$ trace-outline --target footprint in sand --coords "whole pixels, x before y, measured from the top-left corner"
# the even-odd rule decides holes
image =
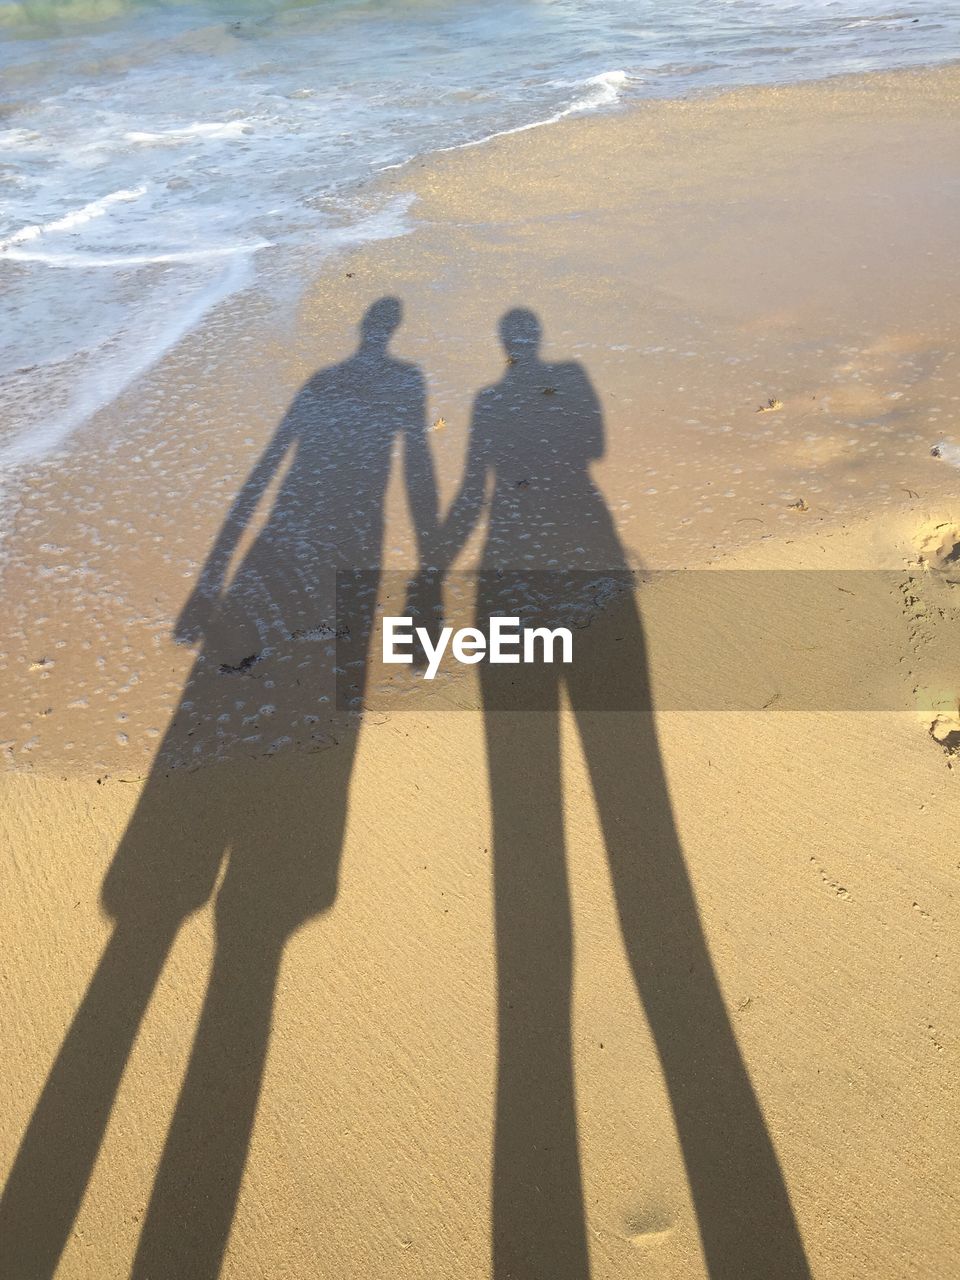
[[[929,728],[930,735],[947,754],[951,756],[960,755],[960,701],[952,711],[943,710],[938,712],[931,722]]]
[[[960,582],[960,527],[951,522],[941,522],[928,527],[921,536],[918,546],[920,563],[925,567],[945,574],[948,582]]]
[[[911,650],[925,672],[914,690],[930,736],[949,757],[960,755],[960,693],[955,682],[960,675],[954,668],[952,656],[956,651],[955,638],[960,627],[960,594],[956,589],[960,582],[960,525],[952,521],[929,522],[919,530],[916,542],[919,566],[926,572],[909,575],[902,587],[905,613],[909,618]]]
[[[671,1232],[673,1224],[669,1213],[664,1206],[648,1205],[625,1215],[622,1227],[623,1238],[636,1245],[644,1245],[664,1238]]]

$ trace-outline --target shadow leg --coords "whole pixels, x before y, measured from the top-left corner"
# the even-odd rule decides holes
[[[149,999],[181,922],[180,916],[162,921],[138,920],[119,924],[112,935],[51,1070],[24,1137],[0,1202],[0,1254],[13,1269],[9,1274],[36,1280],[46,1280],[54,1274],[90,1178],[125,1066]]]
[[[135,1280],[211,1280],[219,1274],[235,1211],[262,1083],[283,939],[261,930],[251,920],[220,922],[212,972],[187,1071],[159,1165],[132,1273]]]
[[[652,716],[646,712],[581,712],[579,726],[600,813],[626,950],[662,1063],[698,1220],[708,1273],[715,1280],[808,1280],[809,1270],[780,1166],[735,1037],[712,962],[675,827]]]
[[[498,1056],[493,1179],[493,1273],[497,1280],[585,1280],[589,1272],[575,1108],[571,1035],[572,929],[561,811],[558,727],[556,712],[486,712],[486,731],[494,833],[495,914],[498,973]]]

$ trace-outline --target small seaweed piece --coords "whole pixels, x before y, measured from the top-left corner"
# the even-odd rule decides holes
[[[255,653],[245,657],[236,665],[225,663],[220,664],[219,669],[219,673],[225,675],[246,673],[260,658],[260,653]]]

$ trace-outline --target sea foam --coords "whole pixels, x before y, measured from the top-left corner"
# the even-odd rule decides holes
[[[104,216],[113,205],[137,200],[146,194],[147,188],[143,185],[136,188],[119,190],[92,201],[79,208],[46,223],[27,225],[0,242],[0,253],[6,253],[16,245],[30,242],[48,234],[75,231],[80,227],[94,219]]]
[[[347,243],[399,231],[405,217],[376,211],[364,184],[370,176],[439,150],[453,150],[617,106],[622,101],[945,61],[960,42],[960,12],[950,5],[934,14],[919,0],[900,0],[894,13],[886,0],[743,0],[709,9],[689,2],[625,7],[621,0],[583,0],[524,5],[498,0],[437,0],[412,19],[402,0],[267,6],[226,19],[214,0],[172,6],[159,0],[112,7],[110,23],[83,25],[103,10],[82,0],[52,0],[39,6],[14,5],[32,39],[0,41],[0,75],[11,70],[16,90],[0,131],[4,162],[0,236],[5,341],[0,352],[0,409],[6,460],[33,458],[61,445],[79,422],[146,371],[166,349],[244,282],[264,281],[300,254],[287,279],[302,280],[318,257]]]

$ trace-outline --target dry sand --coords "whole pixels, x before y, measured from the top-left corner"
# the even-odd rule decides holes
[[[340,259],[314,281],[290,331],[266,335],[267,313],[246,299],[82,432],[73,461],[37,469],[8,532],[3,715],[12,770],[3,777],[3,1168],[22,1152],[0,1213],[6,1275],[60,1277],[211,1275],[225,1238],[224,1277],[549,1277],[627,1277],[951,1278],[960,1271],[957,1240],[958,769],[952,727],[960,689],[949,672],[960,473],[930,446],[960,441],[956,159],[960,73],[949,69],[734,94],[532,130],[389,176],[384,187],[416,193],[414,234]],[[298,718],[296,683],[263,663],[232,675],[202,672],[210,722],[233,699],[275,703],[280,724],[247,745],[234,733],[215,767],[149,770],[193,658],[171,639],[172,625],[250,467],[311,372],[348,356],[363,309],[383,295],[401,297],[406,315],[392,347],[427,374],[429,437],[445,507],[460,484],[475,390],[505,373],[495,326],[508,307],[533,307],[545,330],[544,360],[582,362],[602,405],[606,450],[591,468],[632,567],[779,571],[717,607],[703,610],[718,643],[698,642],[687,576],[641,588],[656,719],[580,709],[497,720],[496,844],[478,686],[466,679],[406,706],[383,704],[328,749]],[[386,567],[411,565],[409,517],[397,466],[386,495]],[[811,585],[825,569],[860,574],[877,611],[837,613],[837,593]],[[620,599],[589,628],[594,654],[614,647],[630,610]],[[364,457],[335,459],[344,489],[363,484]],[[582,564],[611,567],[590,525]],[[500,922],[501,1043],[498,1064],[496,914]],[[568,939],[562,826],[574,923]],[[558,733],[563,797],[551,773]],[[480,528],[458,565],[477,561]],[[188,1089],[177,1099],[199,1027]],[[834,640],[850,626],[845,666]]]

